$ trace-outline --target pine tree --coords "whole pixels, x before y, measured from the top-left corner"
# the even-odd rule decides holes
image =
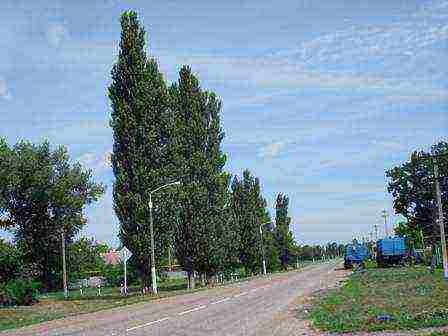
[[[150,257],[149,214],[149,192],[163,184],[172,181],[172,174],[169,168],[168,155],[169,134],[168,125],[168,92],[163,78],[154,59],[149,59],[145,50],[145,30],[141,27],[136,12],[128,11],[121,15],[121,31],[120,49],[118,59],[112,70],[112,82],[108,91],[112,106],[111,123],[114,141],[112,159],[113,170],[115,175],[114,192],[114,208],[120,223],[119,237],[122,243],[132,251],[135,264],[143,276],[147,286],[149,281]],[[167,235],[171,232],[170,221],[162,220],[165,200],[171,199],[163,196],[170,190],[165,190],[154,195],[154,227],[157,257],[161,256],[166,249]]]

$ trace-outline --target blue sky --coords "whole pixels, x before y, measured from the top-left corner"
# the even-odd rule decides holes
[[[300,243],[318,243],[330,240],[346,241],[355,236],[366,235],[376,223],[383,229],[380,212],[384,207],[392,213],[391,198],[386,195],[384,171],[405,160],[413,149],[427,149],[435,140],[446,139],[448,127],[448,65],[446,61],[448,36],[448,0],[313,1],[309,0],[263,1],[133,1],[130,6],[116,0],[94,1],[47,1],[2,0],[0,6],[0,134],[13,143],[23,138],[37,142],[47,137],[53,144],[66,144],[72,156],[94,170],[96,178],[110,186],[103,199],[87,210],[89,222],[83,233],[116,245],[118,225],[113,213],[111,194],[113,177],[107,158],[112,146],[112,133],[108,125],[110,109],[106,93],[111,68],[116,57],[120,31],[119,16],[123,10],[136,9],[148,33],[149,53],[157,59],[168,81],[174,81],[181,64],[190,64],[206,89],[214,90],[223,100],[222,122],[226,132],[224,150],[230,155],[226,170],[239,174],[247,167],[261,179],[264,193],[271,209],[277,192],[286,193],[290,198],[294,234]]]

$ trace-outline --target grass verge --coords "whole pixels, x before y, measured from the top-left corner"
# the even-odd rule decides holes
[[[119,288],[104,288],[101,292],[101,296],[97,296],[97,290],[93,288],[86,289],[81,297],[79,290],[74,290],[70,291],[68,300],[64,300],[63,292],[49,293],[41,296],[40,301],[33,306],[25,307],[0,308],[0,331],[17,328],[60,318],[98,311],[142,302],[147,302],[158,298],[195,292],[205,288],[199,286],[194,291],[186,289],[186,280],[175,280],[159,283],[159,296],[144,295],[140,294],[141,287],[129,287],[130,292],[127,297],[121,297]]]
[[[424,267],[406,268],[372,269],[354,273],[343,287],[329,291],[315,298],[310,313],[310,317],[314,326],[320,329],[334,332],[373,331],[411,329],[448,325],[448,282],[444,280],[440,271],[430,275]]]

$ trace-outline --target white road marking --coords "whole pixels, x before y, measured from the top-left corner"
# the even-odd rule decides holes
[[[217,304],[230,300],[230,298],[226,298],[215,302],[210,303],[210,305],[214,305]]]
[[[235,298],[248,294],[248,292],[242,292],[242,293],[235,295],[234,298]]]
[[[140,325],[127,329],[126,330],[127,332],[137,329],[149,326],[166,320],[170,318],[169,317],[165,317],[165,318],[158,320],[150,322]]]
[[[181,316],[188,313],[196,311],[202,309],[206,308],[206,306],[201,306],[194,308],[177,314],[180,316]]]

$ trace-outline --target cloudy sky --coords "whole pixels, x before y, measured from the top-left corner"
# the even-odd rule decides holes
[[[405,160],[413,149],[427,149],[435,140],[446,139],[448,127],[448,61],[448,0],[351,0],[220,1],[133,1],[126,5],[116,0],[43,1],[1,0],[0,5],[0,136],[6,137],[11,144],[22,138],[37,142],[47,137],[53,144],[67,145],[72,157],[93,169],[98,180],[112,186],[113,176],[106,159],[112,145],[112,134],[108,124],[110,109],[106,93],[111,68],[116,57],[120,31],[119,16],[123,10],[136,9],[148,33],[149,53],[157,59],[168,81],[174,81],[181,64],[190,64],[206,89],[214,90],[223,100],[223,123],[226,133],[224,149],[229,155],[227,170],[238,175],[247,167],[262,180],[264,194],[271,209],[277,192],[286,193],[290,198],[294,234],[300,243],[309,243],[336,240],[345,241],[370,231],[375,223],[383,229],[380,212],[384,207],[392,213],[391,200],[385,191],[385,170]],[[89,222],[83,233],[116,245],[118,228],[112,207],[110,186],[105,197],[87,210]]]

